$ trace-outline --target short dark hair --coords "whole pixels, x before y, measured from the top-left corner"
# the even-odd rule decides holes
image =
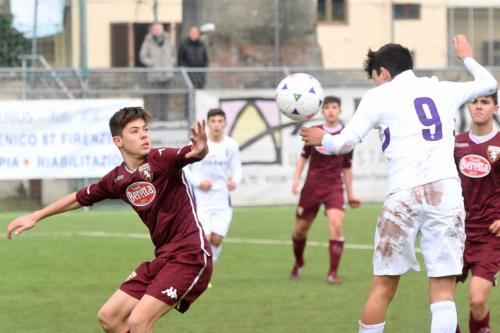
[[[149,123],[151,119],[151,115],[145,110],[141,107],[125,107],[116,112],[110,119],[109,124],[110,129],[112,136],[120,136],[123,130],[127,124],[134,120],[139,119],[143,119],[147,123]]]
[[[498,92],[496,91],[495,93],[488,95],[479,96],[473,100],[472,99],[471,103],[475,103],[479,98],[488,98],[488,97],[492,99],[494,104],[494,105],[498,105]]]
[[[325,97],[323,103],[323,107],[330,103],[334,103],[338,104],[339,107],[341,107],[341,99],[339,97],[330,95]]]
[[[376,70],[377,74],[380,74],[381,66],[387,69],[393,78],[402,72],[413,68],[413,61],[409,49],[404,47],[399,44],[390,43],[383,46],[378,51],[373,51],[369,49],[364,62],[364,70],[367,74],[370,80],[372,77],[372,71]]]
[[[220,108],[211,108],[207,113],[207,121],[212,117],[217,116],[221,116],[225,119],[226,119],[226,115],[224,111]]]

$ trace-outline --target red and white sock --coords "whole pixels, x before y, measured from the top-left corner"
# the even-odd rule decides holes
[[[343,251],[344,244],[344,240],[330,240],[329,243],[330,265],[330,270],[329,272],[334,274],[336,275]]]
[[[299,240],[292,237],[293,249],[294,254],[296,263],[302,266],[304,262],[303,256],[306,244],[306,239]]]
[[[480,320],[476,320],[470,312],[469,321],[469,325],[470,333],[490,333],[489,318],[490,320],[490,313],[488,312],[484,318]]]

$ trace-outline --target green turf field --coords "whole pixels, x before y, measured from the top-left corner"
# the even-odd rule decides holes
[[[294,207],[256,207],[235,209],[233,223],[219,261],[215,266],[213,278],[214,288],[207,290],[186,314],[181,315],[173,311],[158,322],[155,332],[219,332],[285,332],[357,332],[357,322],[371,283],[371,250],[357,249],[354,245],[372,246],[372,235],[379,206],[367,205],[360,210],[347,210],[345,226],[347,248],[342,259],[340,271],[345,283],[333,286],[326,283],[328,260],[325,218],[320,216],[313,227],[309,238],[311,245],[306,248],[306,264],[301,281],[289,281],[288,276],[293,260],[289,241],[294,222]],[[12,241],[0,236],[0,332],[100,332],[95,315],[100,306],[139,263],[152,258],[153,250],[145,228],[132,211],[100,211],[86,213],[82,211],[69,213],[43,221],[33,230]],[[427,280],[424,273],[412,273],[402,278],[398,294],[389,311],[385,332],[428,332],[431,324],[427,301]],[[457,304],[460,322],[465,329],[468,316],[466,290],[462,284],[457,291]],[[498,289],[494,289],[491,296],[492,325],[494,329],[500,327],[500,299]],[[0,214],[0,227],[3,231],[9,220],[21,214]],[[265,245],[263,240],[274,240]]]

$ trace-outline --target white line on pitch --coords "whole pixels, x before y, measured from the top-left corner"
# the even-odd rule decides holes
[[[73,236],[90,237],[117,238],[150,239],[150,235],[145,233],[122,233],[116,232],[94,231],[77,231],[75,232],[62,232],[46,233],[40,232],[30,233],[29,236],[34,237],[45,237],[56,236],[69,237]],[[224,243],[259,245],[270,245],[291,246],[291,240],[258,239],[233,238],[228,237],[224,239]],[[346,243],[344,247],[348,249],[365,250],[373,251],[373,245],[363,244],[358,244]],[[307,246],[326,247],[330,245],[326,242],[314,241],[311,240],[307,241]],[[415,251],[420,252],[420,248]]]

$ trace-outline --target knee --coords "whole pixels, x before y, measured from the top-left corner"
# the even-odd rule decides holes
[[[116,315],[112,314],[114,313],[108,309],[104,307],[103,307],[98,311],[97,316],[97,318],[99,322],[103,329],[107,332],[112,331],[120,325],[119,321]]]
[[[386,303],[390,303],[394,297],[395,295],[395,290],[392,288],[384,286],[379,286],[381,287],[376,288],[372,291],[372,295],[374,296],[381,301],[385,302]]]
[[[473,295],[469,295],[469,305],[471,309],[473,312],[477,312],[483,310],[485,307],[486,309],[487,303],[486,305],[487,300],[486,298],[480,295],[471,294]]]
[[[132,313],[128,318],[127,320],[127,324],[131,332],[144,332],[142,331],[148,332],[152,330],[152,322],[145,317],[137,314]]]

